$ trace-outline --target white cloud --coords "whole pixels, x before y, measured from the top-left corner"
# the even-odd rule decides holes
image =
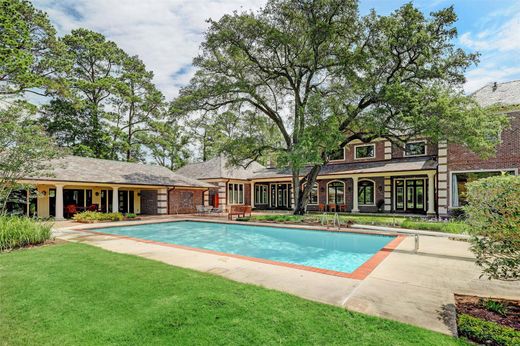
[[[101,33],[132,55],[138,55],[145,63],[148,69],[154,71],[156,84],[170,99],[178,93],[179,88],[187,83],[193,74],[191,62],[198,52],[198,48],[203,38],[203,34],[207,27],[207,18],[218,19],[223,15],[236,10],[256,9],[263,5],[264,0],[160,0],[149,1],[128,0],[35,0],[34,5],[38,8],[46,11],[57,28],[60,35],[64,35],[76,28],[83,27]]]

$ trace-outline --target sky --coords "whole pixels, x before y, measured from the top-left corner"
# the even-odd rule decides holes
[[[265,4],[265,0],[33,0],[36,7],[47,12],[51,20],[56,27],[60,36],[67,34],[73,29],[81,27],[102,33],[131,55],[138,55],[145,63],[148,69],[154,72],[154,80],[159,89],[170,99],[176,96],[180,88],[187,84],[194,72],[191,62],[198,52],[209,18],[216,20],[225,14],[237,10],[255,10]],[[465,91],[469,93],[491,82],[500,82],[520,79],[520,0],[416,0],[412,3],[426,13],[453,5],[459,18],[456,24],[459,35],[454,43],[468,52],[478,51],[481,55],[479,65],[468,70]],[[410,0],[360,0],[359,4],[361,14],[366,14],[373,8],[380,14],[388,14]]]

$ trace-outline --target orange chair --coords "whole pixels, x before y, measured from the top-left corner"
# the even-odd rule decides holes
[[[328,211],[331,212],[333,211],[336,212],[336,204],[328,204]]]
[[[326,210],[325,204],[319,204],[319,212],[325,212]]]
[[[75,204],[70,204],[65,207],[65,217],[68,218],[72,217],[73,216],[77,213],[77,208]]]

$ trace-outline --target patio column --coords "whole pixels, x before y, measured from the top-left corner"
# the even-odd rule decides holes
[[[432,172],[428,174],[428,206],[427,215],[431,216],[435,216],[436,215],[435,208],[435,174],[436,173]]]
[[[351,212],[354,213],[359,213],[358,200],[358,179],[357,175],[352,177],[353,181],[353,187],[352,191],[353,197],[353,207]]]
[[[119,211],[118,200],[119,202],[118,187],[113,187],[113,193],[112,206],[112,210],[113,212],[117,212]]]
[[[255,206],[254,198],[255,198],[254,194],[255,190],[255,185],[254,181],[251,181],[250,186],[250,198],[251,202],[250,204],[253,209]]]
[[[64,220],[64,214],[63,193],[63,189],[64,185],[62,184],[55,184],[56,190],[55,214],[55,219],[58,220]]]

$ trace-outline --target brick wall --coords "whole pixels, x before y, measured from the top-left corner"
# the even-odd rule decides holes
[[[180,189],[174,189],[169,191],[169,203],[168,208],[169,214],[181,214],[192,213],[196,212],[196,205],[203,205],[203,198],[204,190]]]
[[[457,144],[448,144],[448,167],[449,171],[468,170],[493,169],[520,168],[520,112],[510,113],[511,125],[509,129],[504,130],[501,137],[502,143],[498,146],[496,154],[494,157],[487,159],[482,159],[477,154],[462,146]]]

